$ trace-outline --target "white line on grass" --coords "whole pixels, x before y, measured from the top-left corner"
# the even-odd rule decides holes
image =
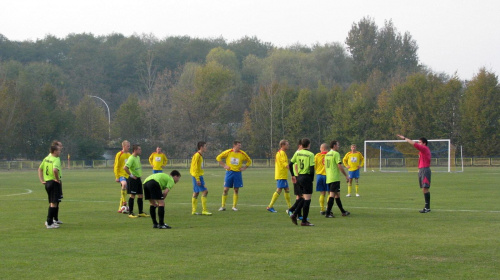
[[[19,193],[4,195],[0,195],[1,196],[9,197],[10,196],[24,195],[31,194],[33,191],[30,189],[24,189],[27,191],[23,193]],[[0,188],[3,189],[16,189],[14,188]]]

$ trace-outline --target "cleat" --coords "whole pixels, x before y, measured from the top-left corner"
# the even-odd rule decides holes
[[[315,225],[307,221],[306,222],[302,222],[301,225],[302,226],[313,226]]]
[[[59,225],[63,224],[63,222],[59,220],[55,220],[54,218],[53,223]]]
[[[347,194],[346,197],[351,197],[351,194]]]
[[[50,225],[49,226],[47,222],[45,222],[45,225],[47,229],[54,229],[59,228],[59,224],[58,226],[56,223],[54,223]]]
[[[356,194],[356,197],[360,197],[360,195],[358,194]]]
[[[320,211],[320,215],[326,215],[326,211]]]
[[[155,229],[159,228],[159,225],[158,224],[154,224],[153,227],[153,229]]]
[[[195,211],[194,212],[193,210],[192,215],[199,215],[201,214]]]
[[[350,214],[350,212],[346,211],[347,212],[344,212],[343,211],[342,216],[349,216]]]
[[[138,218],[138,216],[131,212],[128,216],[130,218]]]
[[[424,208],[418,212],[422,213],[426,213],[431,212],[431,209],[425,208]]]
[[[235,207],[232,207],[232,211],[237,211],[239,210]]]
[[[297,220],[297,218],[293,213],[290,217],[292,221],[295,225],[298,225]]]
[[[224,207],[220,207],[218,211],[224,211],[227,209]]]
[[[287,216],[292,216],[293,214],[293,212],[288,209],[287,208],[286,213],[289,215]]]
[[[147,214],[143,212],[144,213],[140,213],[139,212],[138,217],[149,217],[151,216]]]
[[[164,224],[157,227],[160,229],[171,229],[171,227],[166,224]]]
[[[207,211],[202,211],[202,215],[204,215],[208,216],[212,215],[212,213]]]
[[[326,213],[325,218],[335,218],[335,216],[331,213],[327,214]]]
[[[272,206],[271,208],[267,207],[267,211],[271,212],[272,213],[277,213],[277,212]]]

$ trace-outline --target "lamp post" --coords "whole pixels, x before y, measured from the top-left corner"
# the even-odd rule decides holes
[[[108,114],[108,140],[110,140],[110,112],[108,104],[101,98],[97,96],[89,95],[91,97],[96,98],[102,101],[106,106]]]

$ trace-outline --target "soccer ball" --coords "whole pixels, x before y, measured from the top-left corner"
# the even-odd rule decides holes
[[[129,210],[129,208],[128,207],[124,205],[124,206],[121,207],[121,211],[123,214],[127,214]]]

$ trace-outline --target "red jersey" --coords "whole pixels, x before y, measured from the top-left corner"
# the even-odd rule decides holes
[[[418,168],[430,167],[431,158],[431,154],[430,150],[427,146],[416,143],[415,142],[414,147],[419,150],[419,155]]]

